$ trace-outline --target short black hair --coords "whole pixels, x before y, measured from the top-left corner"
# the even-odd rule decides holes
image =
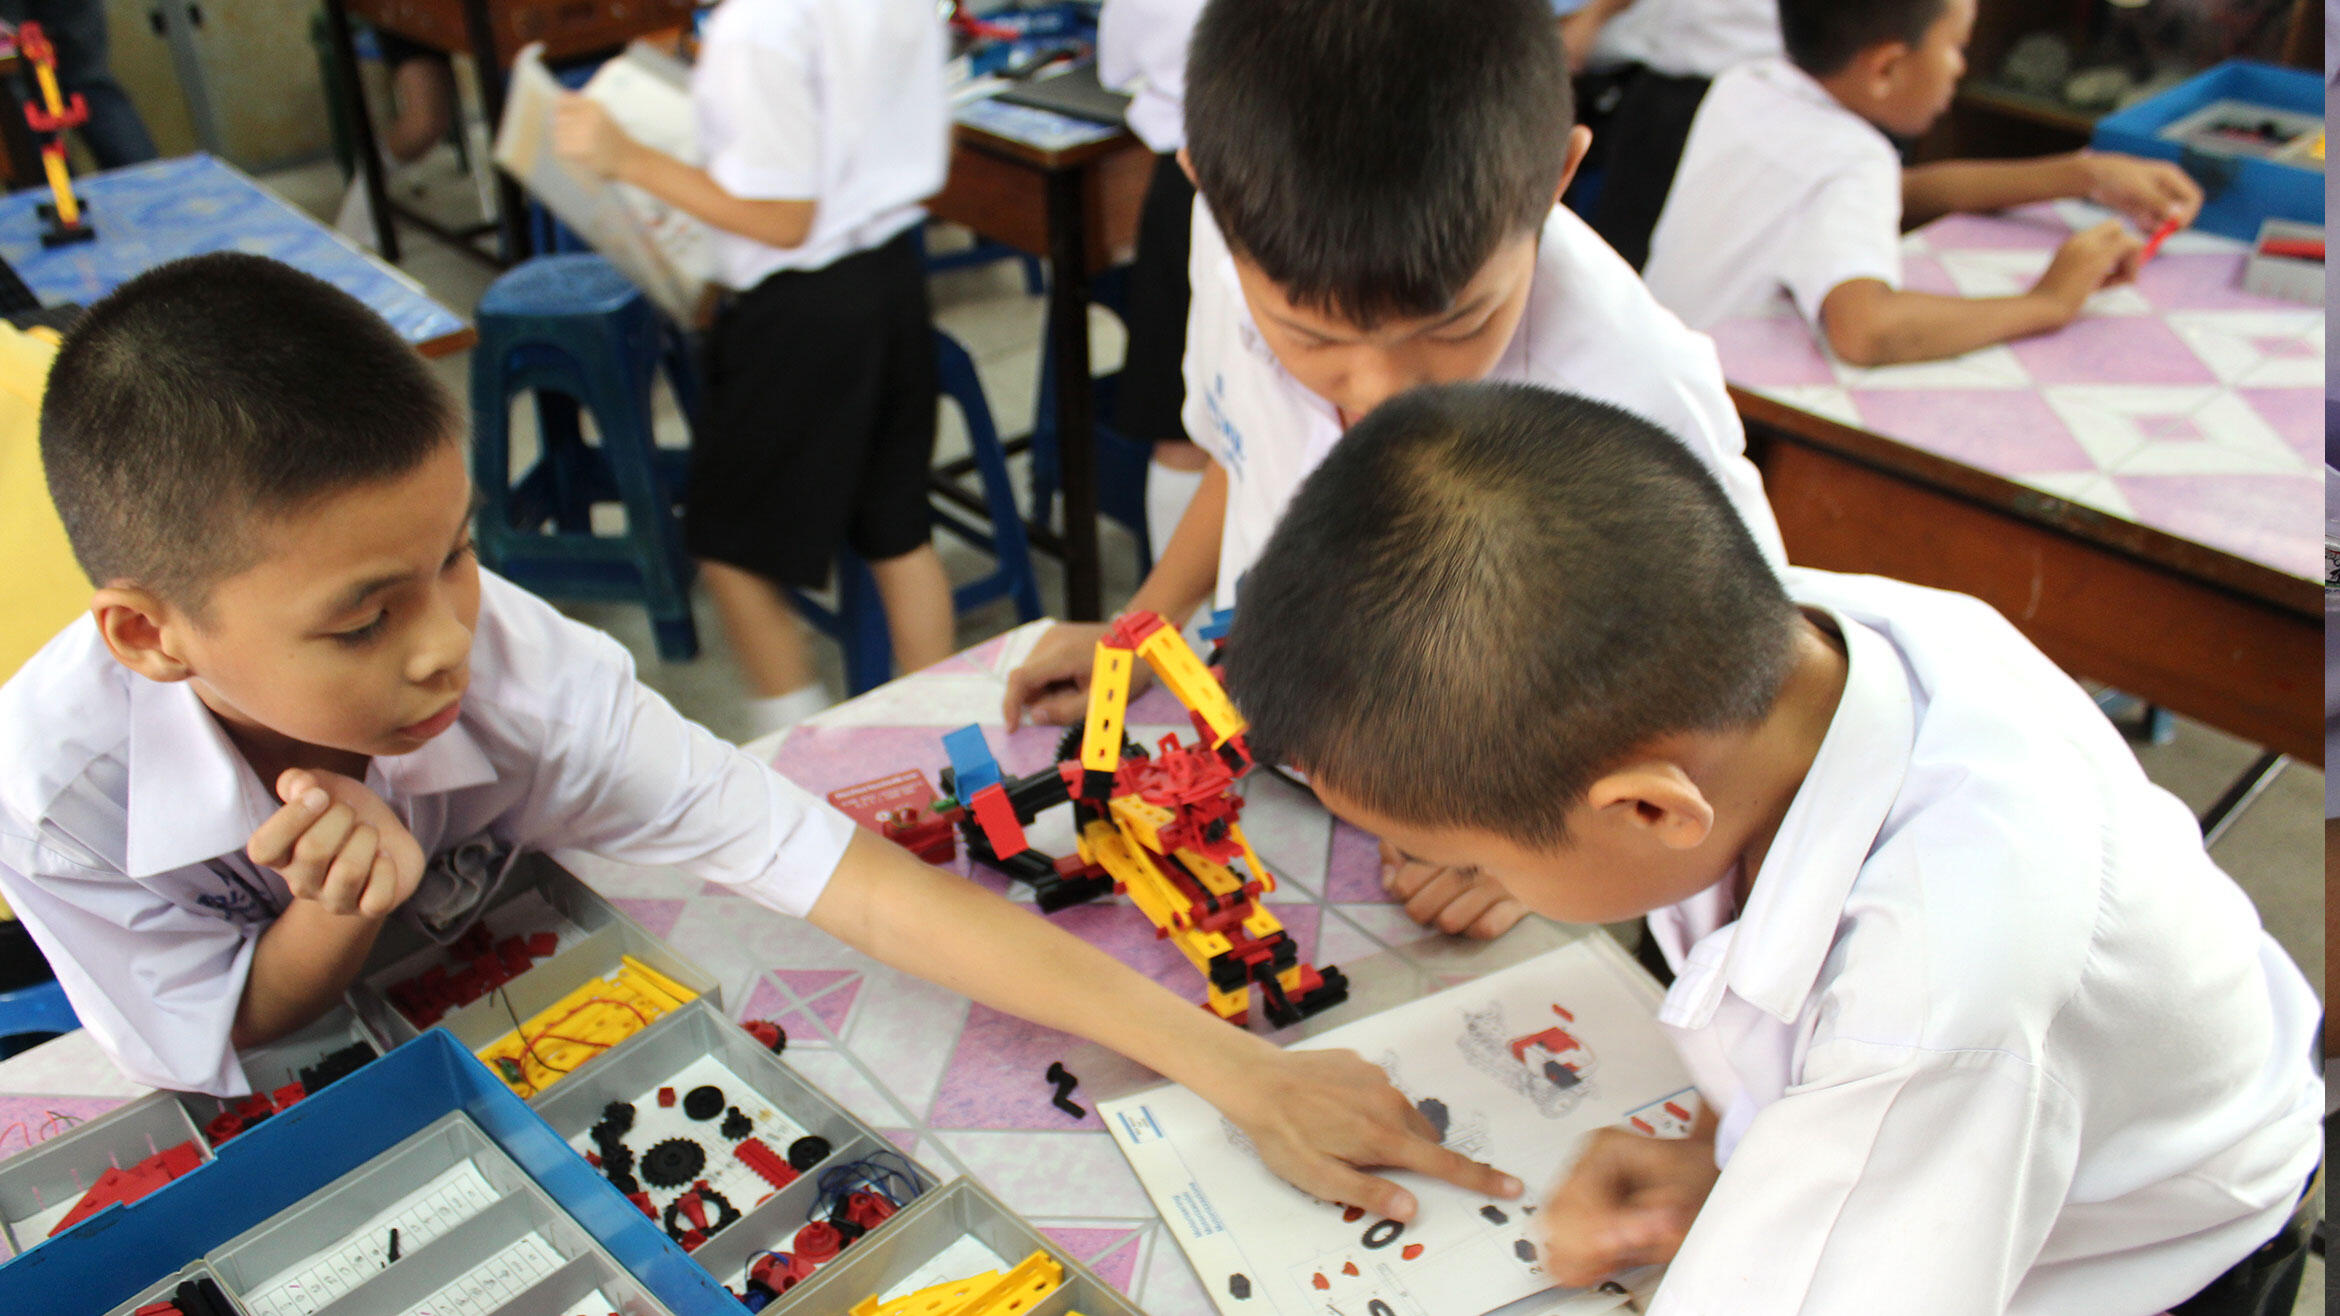
[[[1778,0],[1784,46],[1791,61],[1813,77],[1827,77],[1844,69],[1860,52],[1881,43],[1898,42],[1915,48],[1947,8],[1947,0]]]
[[[1301,768],[1377,813],[1412,825],[1483,830],[1535,847],[1566,841],[1565,815],[1601,776],[1666,735],[1753,726],[1770,710],[1792,664],[1798,613],[1715,479],[1681,443],[1646,421],[1607,404],[1521,385],[1479,383],[1413,390],[1382,405],[1350,431],[1305,483],[1242,586],[1226,653],[1226,687],[1248,720],[1253,754]]]
[[[1190,48],[1185,106],[1187,146],[1198,189],[1233,251],[1254,262],[1292,301],[1365,325],[1443,311],[1504,241],[1539,228],[1551,208],[1565,163],[1574,112],[1568,65],[1548,0],[1211,0],[1198,20]]]
[[[92,306],[67,334],[49,374],[40,427],[40,447],[49,489],[79,563],[96,585],[132,582],[200,615],[212,583],[249,565],[255,552],[253,516],[281,515],[325,495],[411,471],[463,431],[456,406],[413,349],[378,316],[346,292],[272,259],[239,253],[214,253],[167,263],[135,278]]]

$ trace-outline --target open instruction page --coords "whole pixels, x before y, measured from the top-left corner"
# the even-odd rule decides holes
[[[1266,1170],[1241,1133],[1201,1097],[1172,1084],[1101,1105],[1103,1118],[1220,1311],[1228,1316],[1478,1316],[1551,1288],[1537,1260],[1534,1212],[1573,1162],[1582,1136],[1605,1125],[1624,1125],[1657,1136],[1687,1135],[1699,1109],[1689,1078],[1655,1017],[1657,986],[1605,935],[1595,934],[1523,963],[1296,1043],[1301,1048],[1348,1048],[1377,1063],[1443,1134],[1445,1145],[1513,1174],[1528,1186],[1521,1201],[1498,1202],[1413,1173],[1391,1174],[1419,1198],[1417,1219],[1403,1225],[1309,1197]],[[1575,1315],[1618,1309],[1614,1295],[1556,1293],[1534,1310]]]

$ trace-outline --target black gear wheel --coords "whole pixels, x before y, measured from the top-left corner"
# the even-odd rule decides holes
[[[710,1188],[700,1188],[699,1193],[702,1203],[712,1208],[713,1214],[703,1234],[710,1237],[740,1219],[742,1213],[723,1195]],[[671,1237],[680,1242],[692,1227],[680,1211],[680,1194],[677,1199],[668,1205],[663,1214],[662,1224]]]
[[[662,1140],[641,1155],[639,1166],[641,1177],[651,1184],[663,1188],[679,1188],[689,1183],[701,1173],[706,1163],[706,1153],[698,1144],[685,1137]]]

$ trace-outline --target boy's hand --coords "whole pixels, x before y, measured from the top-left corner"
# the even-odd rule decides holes
[[[2118,154],[2088,154],[2083,157],[2088,200],[2126,215],[2137,227],[2149,233],[2172,218],[2182,227],[2192,223],[2203,203],[2202,189],[2182,169],[2171,163]]]
[[[1403,902],[1407,914],[1420,924],[1435,927],[1444,932],[1488,941],[1510,930],[1528,911],[1496,881],[1482,873],[1430,866],[1407,859],[1385,841],[1380,846],[1383,886],[1390,895]]]
[[[2142,241],[2117,220],[2108,220],[2068,237],[2035,285],[2034,291],[2057,302],[2071,316],[2076,317],[2087,298],[2103,287],[2134,280],[2142,251]]]
[[[605,179],[617,178],[629,153],[637,146],[600,103],[580,94],[565,94],[557,103],[553,125],[553,149],[557,159],[583,172]]]
[[[1636,1267],[1667,1262],[1673,1259],[1719,1176],[1711,1131],[1681,1139],[1656,1139],[1614,1127],[1595,1131],[1569,1175],[1537,1216],[1542,1242],[1542,1265],[1554,1282],[1564,1287],[1586,1287]]]
[[[387,915],[412,895],[426,867],[422,849],[395,814],[362,783],[336,773],[293,769],[279,776],[276,792],[286,804],[253,832],[246,850],[253,862],[278,871],[295,898],[312,900],[336,915],[360,914],[377,919]]]
[[[1277,1051],[1270,1062],[1250,1069],[1220,1108],[1244,1130],[1267,1168],[1305,1192],[1323,1200],[1353,1206],[1387,1219],[1410,1222],[1419,1207],[1414,1195],[1394,1183],[1364,1172],[1373,1166],[1417,1171],[1489,1197],[1509,1199],[1522,1193],[1520,1181],[1437,1144],[1435,1129],[1379,1068],[1346,1049]]]
[[[1088,706],[1088,689],[1094,668],[1096,644],[1109,630],[1102,623],[1056,623],[1043,633],[1022,664],[1010,674],[1002,713],[1009,731],[1019,727],[1027,715],[1034,724],[1077,725],[1085,719]],[[1133,700],[1149,686],[1152,672],[1144,663],[1135,663],[1131,672],[1129,695]]]

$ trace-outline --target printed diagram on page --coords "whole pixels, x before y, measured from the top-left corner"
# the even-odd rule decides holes
[[[1396,1174],[1422,1203],[1415,1220],[1404,1224],[1307,1197],[1269,1173],[1242,1135],[1188,1091],[1166,1087],[1104,1105],[1105,1119],[1222,1313],[1232,1316],[1443,1316],[1487,1312],[1550,1287],[1538,1263],[1534,1210],[1571,1163],[1582,1136],[1603,1125],[1624,1125],[1653,1136],[1683,1136],[1694,1122],[1698,1101],[1654,1016],[1657,989],[1607,938],[1590,938],[1489,976],[1330,1031],[1301,1045],[1353,1049],[1377,1063],[1454,1149],[1518,1175],[1530,1190],[1519,1202],[1490,1200],[1417,1175]],[[1586,1300],[1606,1311],[1612,1298]]]

